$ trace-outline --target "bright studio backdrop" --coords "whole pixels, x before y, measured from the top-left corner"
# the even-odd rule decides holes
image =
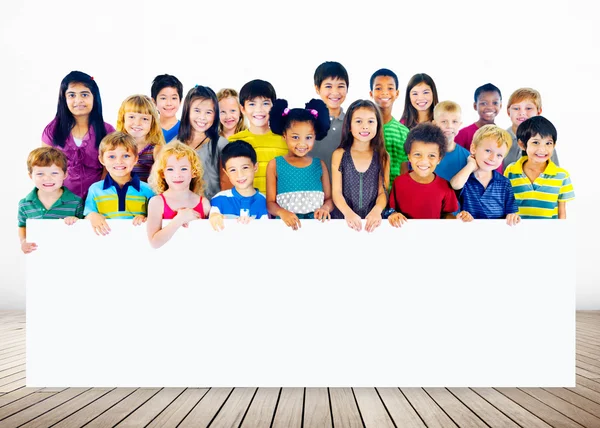
[[[260,77],[272,83],[281,97],[298,107],[315,95],[312,78],[316,65],[330,59],[344,63],[351,77],[345,108],[355,99],[368,97],[370,75],[378,68],[388,67],[399,75],[401,95],[394,107],[394,117],[401,117],[405,85],[413,73],[426,72],[435,79],[440,100],[452,99],[462,106],[464,127],[478,119],[471,105],[474,88],[489,81],[501,88],[505,103],[513,90],[527,85],[539,89],[543,98],[543,114],[558,127],[558,147],[561,164],[572,174],[577,200],[568,206],[569,217],[577,219],[577,248],[553,248],[551,236],[539,236],[539,242],[516,242],[514,255],[498,255],[498,272],[505,276],[512,263],[527,263],[531,252],[547,252],[547,264],[532,269],[560,269],[560,253],[577,250],[577,307],[583,309],[600,309],[599,273],[593,267],[599,255],[597,216],[599,191],[594,183],[597,160],[596,104],[600,81],[599,32],[590,3],[581,1],[560,2],[427,2],[427,6],[386,1],[352,3],[306,0],[299,2],[180,2],[76,1],[44,2],[36,0],[1,4],[0,9],[2,98],[1,109],[5,180],[0,218],[0,309],[23,309],[25,305],[25,258],[20,251],[17,238],[16,211],[18,201],[32,189],[25,165],[27,153],[39,145],[42,131],[55,114],[59,83],[70,70],[81,70],[93,75],[100,87],[105,120],[114,125],[119,105],[128,94],[149,93],[151,81],[158,74],[168,73],[178,76],[184,85],[184,93],[195,84],[210,85],[215,91],[223,87],[240,88],[246,81]],[[506,128],[510,123],[504,105],[496,124]],[[65,266],[57,267],[57,272],[74,271],[65,253]],[[493,248],[494,236],[484,237]]]

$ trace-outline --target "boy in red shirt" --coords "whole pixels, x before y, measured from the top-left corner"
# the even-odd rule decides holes
[[[394,180],[390,197],[390,206],[395,212],[388,217],[390,224],[395,227],[399,227],[409,219],[427,219],[458,218],[465,222],[474,220],[467,211],[461,211],[455,217],[454,214],[459,208],[455,192],[450,186],[448,182],[434,173],[436,167],[444,155],[446,148],[446,137],[440,128],[430,123],[423,123],[418,125],[409,132],[405,144],[405,149],[413,169],[410,173],[401,175]]]

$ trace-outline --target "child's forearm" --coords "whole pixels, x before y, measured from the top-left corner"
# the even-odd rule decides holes
[[[332,198],[327,198],[329,199],[325,199],[324,203],[321,207],[321,209],[326,210],[330,213],[332,212],[334,208],[334,204]]]
[[[18,234],[20,243],[22,243],[26,241],[26,227],[19,227],[18,230]]]
[[[473,171],[473,169],[469,163],[464,168],[459,171],[450,181],[451,187],[455,190],[459,190],[463,188],[469,177]]]
[[[342,194],[338,195],[334,194],[333,197],[333,202],[335,206],[342,213],[344,217],[346,217],[355,212],[353,212],[353,211],[346,202]]]
[[[287,211],[289,211],[284,209],[276,202],[274,201],[270,201],[268,202],[267,203],[267,210],[270,215],[277,217],[281,217],[281,213]]]
[[[156,249],[161,247],[171,239],[179,228],[181,227],[183,223],[175,217],[167,225],[163,227],[153,235],[150,239],[150,243],[151,247]]]

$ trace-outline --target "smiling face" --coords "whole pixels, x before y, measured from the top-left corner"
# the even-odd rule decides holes
[[[355,142],[369,142],[377,135],[377,119],[376,114],[372,109],[361,107],[354,111],[351,122],[350,130]]]
[[[502,101],[498,92],[492,91],[494,92],[482,92],[479,96],[477,102],[473,104],[476,111],[477,111],[481,121],[482,121],[486,124],[494,124],[494,121],[502,106]]]
[[[55,164],[43,167],[41,166],[33,166],[30,176],[33,181],[36,188],[40,191],[46,193],[51,193],[61,189],[63,182],[66,177],[66,173],[60,167]]]
[[[247,118],[251,125],[257,128],[261,128],[268,127],[269,117],[269,113],[272,107],[272,102],[270,99],[263,97],[257,97],[253,99],[245,101],[242,111]]]
[[[542,137],[538,134],[529,139],[525,148],[520,140],[519,145],[527,151],[528,161],[537,164],[546,164],[550,159],[554,151],[555,144],[551,136]]]
[[[475,158],[479,169],[488,172],[490,172],[498,168],[501,164],[509,148],[504,143],[498,148],[498,139],[489,137],[484,139],[476,146],[472,144],[470,149]]]
[[[315,87],[317,93],[325,103],[330,111],[336,111],[340,109],[346,98],[348,89],[345,81],[341,79],[328,77],[322,81],[320,87]]]
[[[127,133],[136,139],[136,141],[143,141],[148,133],[150,132],[151,127],[153,118],[151,114],[146,114],[131,112],[125,112],[124,117],[124,128]]]
[[[258,169],[258,163],[253,164],[250,158],[246,157],[234,157],[227,160],[225,167],[225,172],[233,186],[240,192],[253,188],[254,176]]]
[[[215,117],[215,107],[213,101],[209,99],[199,98],[191,102],[190,107],[189,119],[193,134],[205,134],[208,129],[213,125]]]
[[[541,114],[541,108],[539,111],[533,100],[526,99],[518,103],[514,103],[508,107],[508,112],[514,129],[518,128],[520,124],[529,118]]]
[[[191,181],[195,176],[192,171],[191,163],[187,156],[183,156],[178,159],[175,155],[171,155],[167,160],[164,172],[164,177],[169,189],[179,190],[184,189],[189,189]]]
[[[227,97],[219,101],[220,117],[220,121],[226,133],[233,133],[239,121],[241,114],[240,107],[238,102],[236,98],[232,97]]]
[[[286,141],[288,147],[289,155],[299,157],[303,157],[311,151],[314,145],[315,137],[315,131],[311,122],[292,122],[289,128],[284,132],[283,136]]]
[[[164,87],[157,95],[157,99],[155,100],[159,114],[165,118],[170,118],[174,117],[177,113],[179,109],[181,101],[178,92],[176,88],[172,87]]]
[[[423,82],[414,86],[410,91],[410,100],[413,107],[418,111],[427,111],[431,106],[433,102],[433,92],[430,86]]]
[[[130,176],[134,166],[137,161],[137,156],[133,155],[133,153],[123,146],[117,146],[104,152],[102,156],[99,160],[105,167],[108,173],[113,177],[126,177]]]
[[[399,91],[396,86],[395,79],[391,76],[377,76],[374,80],[373,85],[373,89],[370,94],[376,104],[382,109],[392,108],[393,104],[399,95]]]
[[[90,89],[81,83],[70,83],[65,92],[65,97],[68,109],[75,116],[89,116],[93,108],[94,98]]]
[[[441,159],[439,146],[435,143],[430,143],[419,141],[414,141],[411,146],[410,152],[408,155],[409,160],[413,169],[411,176],[417,181],[427,181],[434,178],[433,174]]]

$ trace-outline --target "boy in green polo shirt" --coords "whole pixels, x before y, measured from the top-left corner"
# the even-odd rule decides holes
[[[394,72],[388,69],[383,68],[374,72],[370,79],[370,95],[373,100],[381,110],[383,126],[385,147],[390,157],[390,178],[389,182],[391,188],[396,177],[408,171],[408,157],[404,148],[404,144],[410,130],[392,116],[392,110],[394,102],[399,97],[398,82],[398,77]]]
[[[29,176],[34,182],[35,188],[24,198],[20,200],[18,207],[18,233],[23,253],[27,254],[37,249],[37,244],[26,241],[26,219],[63,219],[67,225],[75,224],[76,220],[83,217],[83,200],[62,186],[67,174],[67,159],[62,152],[49,146],[45,146],[33,150],[28,156],[27,165]]]

